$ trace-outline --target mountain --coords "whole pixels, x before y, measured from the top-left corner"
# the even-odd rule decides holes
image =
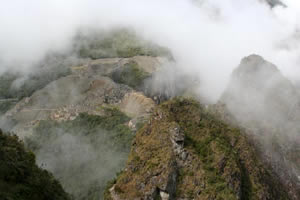
[[[102,199],[105,186],[109,180],[124,167],[129,154],[132,140],[135,136],[135,132],[147,122],[156,104],[178,95],[183,94],[191,85],[190,81],[185,79],[184,75],[176,73],[173,67],[175,63],[167,49],[161,47],[136,37],[132,31],[122,30],[100,33],[96,32],[91,35],[79,34],[74,40],[73,50],[63,55],[53,53],[48,55],[42,63],[33,71],[29,74],[27,79],[19,74],[10,73],[0,77],[0,95],[3,100],[10,103],[9,108],[5,102],[0,102],[5,113],[0,121],[0,127],[4,128],[17,134],[24,142],[26,146],[36,154],[37,164],[43,168],[52,172],[55,177],[59,179],[64,189],[75,199]],[[178,83],[177,77],[185,81]],[[169,66],[166,71],[164,66]]]
[[[200,104],[198,100],[186,99],[195,96],[193,92],[199,83],[196,78],[178,71],[176,62],[167,49],[143,40],[135,36],[133,31],[117,30],[112,32],[95,33],[88,35],[83,31],[74,38],[73,50],[63,55],[51,54],[34,70],[26,77],[11,72],[0,77],[0,112],[5,113],[0,121],[0,126],[18,135],[28,149],[36,155],[36,162],[38,166],[51,172],[71,198],[75,200],[98,199],[297,199],[297,180],[295,180],[299,166],[297,137],[299,124],[298,89],[282,75],[276,67],[259,56],[253,55],[242,60],[241,64],[233,73],[231,82],[218,103],[214,105]],[[55,193],[52,198],[56,199]]]
[[[152,92],[151,85],[152,75],[160,69],[165,63],[169,62],[169,58],[156,56],[153,54],[163,54],[168,52],[158,46],[144,41],[136,37],[132,31],[116,30],[111,33],[95,34],[91,36],[82,35],[74,39],[74,48],[71,52],[64,55],[51,54],[40,64],[45,67],[38,66],[36,71],[32,71],[28,79],[20,74],[6,74],[0,77],[0,96],[5,101],[11,103],[9,107],[2,101],[4,115],[0,121],[0,126],[17,134],[24,142],[26,146],[36,154],[37,164],[43,168],[52,172],[73,199],[101,199],[106,183],[116,175],[124,166],[130,150],[130,146],[135,133],[147,120],[155,106],[156,92]],[[146,96],[144,91],[148,83],[147,91],[152,95]]]
[[[43,88],[35,92],[29,97],[24,98],[12,109],[6,112],[5,116],[16,123],[12,131],[17,132],[19,136],[25,135],[28,131],[30,132],[33,126],[41,120],[52,119],[56,121],[72,120],[81,113],[85,112],[90,114],[101,115],[101,111],[100,107],[103,105],[113,105],[134,118],[142,118],[146,116],[148,111],[154,106],[154,102],[150,99],[134,88],[139,87],[146,75],[154,72],[163,62],[160,58],[143,56],[138,56],[130,58],[113,58],[94,60],[82,66],[74,66],[70,68],[72,72],[68,75],[51,82]],[[131,104],[135,104],[135,110],[130,111]],[[141,78],[139,74],[145,74]],[[130,72],[123,72],[128,69]],[[117,76],[120,74],[122,79]]]
[[[17,136],[9,135],[5,134],[0,129],[0,199],[5,200],[17,199],[20,200],[50,200],[54,199],[59,200],[68,200],[70,199],[69,195],[65,192],[59,182],[47,171],[40,168],[36,165],[35,157],[33,153],[24,148],[24,144],[20,142]]]
[[[140,88],[144,79],[160,67],[164,59],[158,57],[137,56],[129,58],[110,58],[93,60],[81,66],[72,66],[70,74],[53,81],[41,89],[36,91],[29,97],[24,98],[5,114],[6,119],[14,122],[11,130],[22,138],[29,149],[36,153],[38,164],[53,173],[61,182],[66,191],[70,193],[75,199],[81,199],[100,198],[104,190],[107,181],[111,179],[124,166],[130,150],[130,145],[136,129],[147,120],[155,104],[153,100],[142,93]]]
[[[116,180],[109,185],[106,191],[106,199],[199,199],[280,199],[289,199],[287,193],[276,177],[261,160],[257,155],[254,147],[247,138],[244,132],[237,128],[227,124],[211,113],[209,107],[202,105],[195,101],[186,99],[175,99],[162,104],[156,108],[153,115],[149,121],[136,135],[126,167]]]
[[[244,119],[248,121],[256,118],[258,120],[265,120],[272,124],[272,126],[281,126],[282,119],[288,119],[294,121],[300,120],[300,99],[299,92],[295,86],[288,79],[283,76],[276,66],[266,61],[261,57],[257,55],[252,55],[243,59],[238,67],[233,71],[230,82],[226,90],[223,94],[220,101],[225,102],[229,109],[234,111],[238,118]]]
[[[262,153],[267,161],[272,164],[274,170],[280,175],[282,180],[291,186],[291,190],[298,187],[298,191],[289,191],[292,193],[299,193],[299,182],[298,177],[300,173],[299,151],[300,141],[300,134],[299,136],[300,127],[299,123],[300,117],[300,98],[298,88],[281,73],[275,65],[265,60],[260,56],[256,55],[251,55],[243,59],[240,64],[233,72],[228,86],[221,98],[219,104],[224,105],[229,116],[227,120],[244,128],[249,135],[255,139]]]

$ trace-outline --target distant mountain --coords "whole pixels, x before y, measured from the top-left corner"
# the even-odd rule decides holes
[[[233,72],[228,86],[220,100],[220,105],[225,104],[227,110],[234,119],[229,117],[228,120],[246,129],[250,136],[254,137],[258,144],[260,144],[262,152],[267,160],[272,163],[273,167],[287,184],[294,184],[293,188],[298,188],[298,193],[300,192],[297,177],[300,173],[300,162],[299,158],[300,148],[300,126],[299,122],[300,118],[300,101],[299,90],[295,87],[291,81],[284,77],[275,65],[265,60],[260,56],[256,55],[252,55],[243,59],[240,64]]]
[[[247,120],[261,120],[266,121],[279,128],[284,124],[284,119],[287,120],[296,121],[300,119],[300,97],[297,89],[288,79],[283,76],[276,66],[266,61],[261,57],[257,55],[252,55],[243,59],[238,67],[233,71],[230,82],[226,90],[223,94],[220,101],[224,102],[228,107],[239,118]]]

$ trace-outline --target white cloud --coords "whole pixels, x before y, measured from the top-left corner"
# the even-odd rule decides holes
[[[300,24],[300,6],[298,1],[292,0],[283,0],[288,8],[278,7],[273,9],[257,0],[238,1],[234,0],[223,1],[219,0],[194,1],[184,0],[105,0],[50,0],[46,1],[30,0],[25,1],[19,0],[1,2],[0,13],[0,59],[2,63],[0,71],[13,64],[16,68],[24,68],[39,60],[49,49],[60,50],[67,48],[73,35],[80,26],[92,26],[98,28],[109,28],[115,26],[130,26],[143,36],[171,49],[181,69],[193,73],[198,73],[202,81],[201,92],[213,99],[217,98],[223,90],[227,82],[232,69],[237,66],[241,58],[253,53],[259,54],[278,65],[284,74],[294,79],[299,79],[299,62],[300,48],[294,44],[300,42],[294,35]],[[291,44],[293,48],[281,48]]]

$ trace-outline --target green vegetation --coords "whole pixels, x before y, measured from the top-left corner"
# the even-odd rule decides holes
[[[142,88],[144,81],[146,78],[150,77],[150,74],[144,71],[140,68],[136,62],[132,61],[128,63],[123,67],[119,68],[113,72],[112,73],[110,76],[114,81],[121,84],[125,84],[133,88],[134,89],[138,90]]]
[[[152,118],[137,134],[127,164],[127,170],[122,173],[118,178],[115,185],[122,192],[114,191],[119,195],[121,199],[132,199],[139,198],[147,194],[154,196],[153,192],[157,188],[165,188],[165,184],[169,184],[168,192],[172,198],[189,199],[200,199],[207,200],[211,199],[224,200],[230,200],[243,199],[248,200],[265,199],[289,199],[286,191],[277,178],[261,160],[254,147],[248,140],[246,136],[241,130],[222,121],[219,117],[211,113],[210,110],[193,100],[189,99],[176,98],[162,104],[155,110]],[[174,155],[174,145],[171,141],[174,133],[179,134],[184,134],[184,138],[183,147],[188,156],[183,161],[181,155]],[[176,177],[176,182],[169,182],[171,181],[168,177]],[[178,145],[182,144],[180,140]]]
[[[238,173],[239,169],[236,163],[239,163],[238,158],[232,148],[230,142],[230,138],[236,138],[240,135],[239,130],[235,129],[229,129],[229,126],[218,120],[204,109],[200,104],[192,100],[187,100],[177,99],[163,106],[164,109],[171,110],[171,119],[177,121],[185,134],[185,138],[184,147],[190,150],[198,155],[200,159],[203,171],[202,178],[206,179],[206,187],[202,194],[204,196],[212,196],[214,193],[216,199],[235,199],[236,195],[234,189],[227,186],[226,180],[230,179],[229,175],[223,173],[224,168],[226,165],[231,167],[231,173]],[[183,176],[186,178],[179,178],[177,185],[186,184],[187,180],[186,176],[194,172],[186,171],[184,175],[180,174],[179,177]],[[187,196],[194,196],[194,192],[190,192]],[[220,159],[225,164],[219,166]],[[183,192],[178,191],[177,195]]]
[[[106,184],[114,176],[116,172],[120,171],[124,165],[129,153],[130,147],[134,134],[126,124],[131,119],[116,108],[112,108],[104,107],[103,110],[106,115],[102,116],[90,115],[86,113],[82,113],[73,121],[58,122],[49,120],[40,122],[38,126],[34,129],[33,136],[26,138],[26,145],[32,150],[37,153],[38,158],[42,159],[46,157],[50,158],[49,163],[56,163],[51,170],[56,177],[59,177],[63,186],[76,200],[91,199],[102,199]],[[45,163],[46,169],[48,160],[46,159],[41,163]]]
[[[85,58],[98,59],[103,58],[124,57],[131,57],[140,55],[155,56],[159,56],[172,57],[168,49],[159,46],[147,41],[143,40],[137,36],[134,32],[128,29],[118,29],[111,31],[107,32],[103,31],[97,31],[92,34],[91,33],[87,34],[82,33],[77,35],[74,40],[74,46],[79,56]]]
[[[190,150],[199,156],[204,171],[203,178],[207,179],[206,189],[201,194],[209,196],[214,193],[216,199],[236,199],[237,187],[241,188],[240,195],[242,199],[250,200],[251,199],[258,199],[260,195],[272,195],[278,199],[288,199],[287,195],[282,187],[275,178],[271,176],[271,173],[268,168],[263,166],[262,162],[258,160],[259,157],[254,146],[249,143],[245,135],[237,128],[229,125],[220,120],[220,116],[213,115],[208,108],[207,110],[194,100],[189,100],[178,98],[161,106],[172,114],[169,116],[178,123],[185,134],[185,141],[184,145],[186,149]]]
[[[45,170],[40,169],[35,162],[35,155],[31,152],[26,150],[23,145],[16,136],[5,135],[0,129],[0,199],[5,200],[54,200],[66,200],[71,198],[67,195],[64,191],[60,184],[50,173]]]

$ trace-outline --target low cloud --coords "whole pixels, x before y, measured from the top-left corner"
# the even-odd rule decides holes
[[[123,1],[117,0],[103,1],[87,0],[70,0],[62,1],[56,0],[39,2],[35,0],[30,0],[25,2],[15,0],[2,3],[0,10],[0,24],[1,28],[0,39],[0,72],[12,68],[25,71],[30,69],[33,64],[39,61],[50,51],[64,52],[71,48],[72,40],[79,28],[83,29],[90,27],[101,29],[110,29],[114,27],[131,27],[140,35],[161,45],[170,48],[180,69],[199,76],[202,83],[200,92],[213,101],[219,97],[229,79],[230,73],[238,64],[241,58],[252,53],[256,53],[277,64],[283,73],[293,80],[299,80],[299,52],[297,32],[299,28],[300,18],[298,14],[300,10],[299,2],[291,0],[282,1],[286,6],[276,6],[272,8],[264,1],[250,0],[241,2],[232,0],[226,2],[214,0],[191,1],[175,0],[158,1],[132,0]]]

